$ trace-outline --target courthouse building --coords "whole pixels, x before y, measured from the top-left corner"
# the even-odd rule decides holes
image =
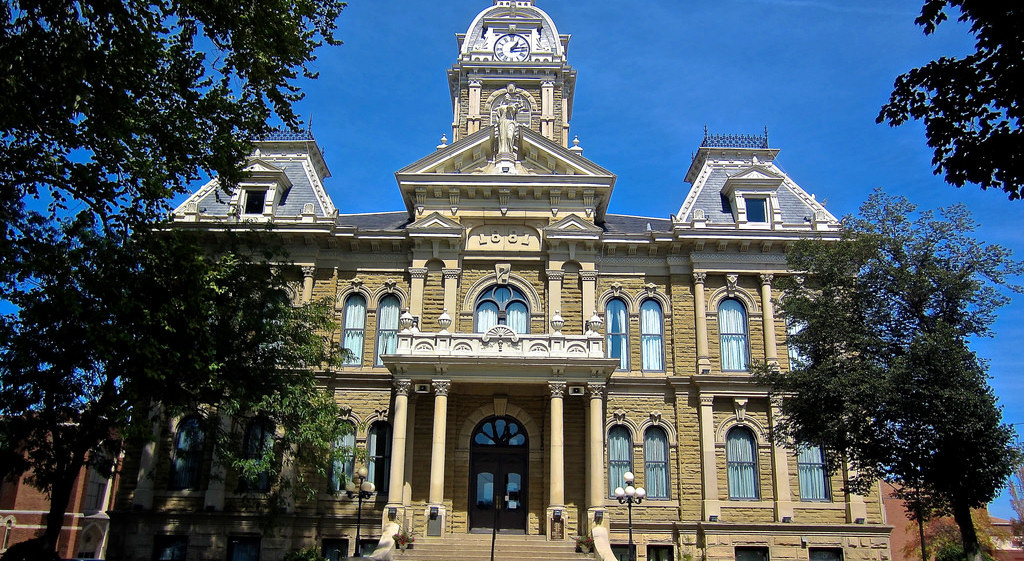
[[[334,341],[355,355],[346,365],[323,373],[323,381],[349,413],[355,436],[345,442],[366,450],[366,460],[339,462],[314,500],[299,500],[267,530],[247,508],[235,475],[216,466],[207,450],[201,462],[181,460],[196,442],[194,419],[166,419],[154,444],[127,461],[114,517],[120,528],[111,558],[278,559],[288,551],[316,543],[335,556],[356,555],[356,501],[331,489],[362,466],[378,491],[362,508],[362,536],[379,537],[383,523],[396,522],[417,536],[416,548],[395,558],[415,559],[417,548],[440,543],[455,547],[476,533],[523,534],[524,557],[531,544],[567,543],[571,552],[574,537],[604,527],[617,553],[628,542],[627,510],[613,494],[631,471],[647,497],[631,511],[638,559],[881,561],[889,559],[888,532],[879,493],[844,494],[844,474],[826,477],[819,449],[789,450],[772,443],[776,411],[747,371],[754,359],[790,367],[786,321],[772,309],[790,243],[806,236],[838,237],[839,222],[773,162],[778,152],[765,137],[705,134],[683,179],[692,187],[657,219],[614,214],[615,173],[587,159],[569,131],[577,76],[566,54],[569,38],[533,0],[496,0],[472,18],[447,73],[453,107],[452,139],[394,174],[406,208],[350,215],[332,201],[330,173],[311,134],[279,134],[258,143],[247,167],[252,175],[228,196],[212,180],[180,206],[173,216],[180,229],[215,232],[245,224],[269,223],[285,243],[293,264],[296,302],[327,297],[335,302],[339,328]]]

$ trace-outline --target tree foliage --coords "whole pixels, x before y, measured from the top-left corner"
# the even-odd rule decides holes
[[[271,452],[286,450],[297,460],[312,456],[324,462],[339,430],[337,405],[317,384],[313,370],[333,363],[330,340],[332,310],[323,302],[295,308],[286,294],[285,257],[265,251],[267,237],[223,238],[224,247],[212,248],[182,235],[168,233],[164,220],[171,197],[185,192],[194,180],[216,174],[226,190],[243,177],[242,161],[271,126],[298,127],[293,104],[301,98],[300,81],[316,77],[310,68],[319,46],[338,43],[333,31],[344,3],[338,0],[257,0],[241,3],[126,0],[122,2],[17,0],[0,5],[0,287],[5,312],[0,321],[0,476],[31,472],[31,481],[52,499],[45,534],[35,543],[7,552],[38,560],[52,554],[73,483],[83,465],[108,473],[123,440],[147,437],[153,415],[199,414],[225,462],[246,475],[278,465]],[[257,415],[284,431],[274,433],[282,441],[258,459],[243,455],[237,438],[247,417]],[[236,419],[235,424],[220,422],[222,414]]]
[[[933,148],[933,162],[936,174],[944,173],[946,181],[958,187],[971,182],[985,189],[992,187],[1005,191],[1011,200],[1021,198],[1024,179],[1024,64],[1024,6],[1016,2],[994,2],[963,0],[926,0],[916,23],[923,26],[925,34],[932,34],[939,24],[948,19],[947,10],[956,10],[960,21],[969,23],[971,32],[976,39],[974,52],[961,58],[943,57],[920,68],[913,69],[897,78],[889,101],[882,109],[876,121],[898,126],[911,119],[923,120],[928,145]]]
[[[1008,286],[1008,277],[1024,270],[1003,247],[980,243],[970,235],[975,226],[963,205],[915,215],[916,208],[906,200],[875,192],[861,209],[861,217],[846,219],[841,241],[802,240],[789,253],[789,268],[807,273],[805,282],[786,282],[780,306],[786,317],[804,328],[788,340],[802,358],[788,371],[762,367],[761,377],[780,401],[783,418],[775,435],[782,441],[821,445],[833,473],[847,460],[858,474],[850,483],[851,490],[863,492],[879,477],[895,485],[912,513],[952,514],[963,533],[964,549],[975,559],[979,548],[969,513],[992,500],[1009,475],[1018,455],[1011,445],[1013,430],[1003,422],[982,361],[968,346],[971,337],[988,335],[997,308],[1008,300],[997,288]]]
[[[928,521],[925,526],[925,538],[928,551],[935,551],[935,561],[958,561],[965,558],[959,529],[954,520],[948,517],[937,517]],[[979,538],[979,544],[985,561],[994,561],[999,542],[1010,538],[1007,532],[993,524],[986,508],[972,510],[972,519]],[[920,539],[916,530],[910,533],[910,539],[903,548],[903,554],[906,559],[920,558]]]
[[[1015,467],[1013,475],[1010,481],[1009,490],[1011,499],[1010,504],[1016,516],[1010,521],[1014,537],[1024,536],[1024,461]],[[1024,548],[1024,538],[1015,542],[1018,547]]]

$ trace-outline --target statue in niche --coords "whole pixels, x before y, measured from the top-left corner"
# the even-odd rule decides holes
[[[517,116],[524,106],[521,100],[514,96],[513,91],[514,86],[510,85],[509,89],[501,103],[494,108],[494,115],[497,123],[498,131],[498,154],[512,154],[515,135],[518,127]]]

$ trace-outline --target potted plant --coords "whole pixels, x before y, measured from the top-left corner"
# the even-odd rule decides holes
[[[593,537],[582,535],[576,537],[576,545],[577,551],[584,553],[591,553],[594,545]]]
[[[399,550],[404,550],[410,547],[415,540],[414,536],[404,529],[393,535],[394,541]]]

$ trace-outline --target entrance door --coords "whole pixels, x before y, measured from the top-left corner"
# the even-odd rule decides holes
[[[471,471],[469,495],[470,530],[489,531],[495,528],[500,532],[515,533],[525,533],[527,516],[528,448],[527,435],[518,421],[511,417],[489,417],[480,423],[474,432],[471,448]]]

